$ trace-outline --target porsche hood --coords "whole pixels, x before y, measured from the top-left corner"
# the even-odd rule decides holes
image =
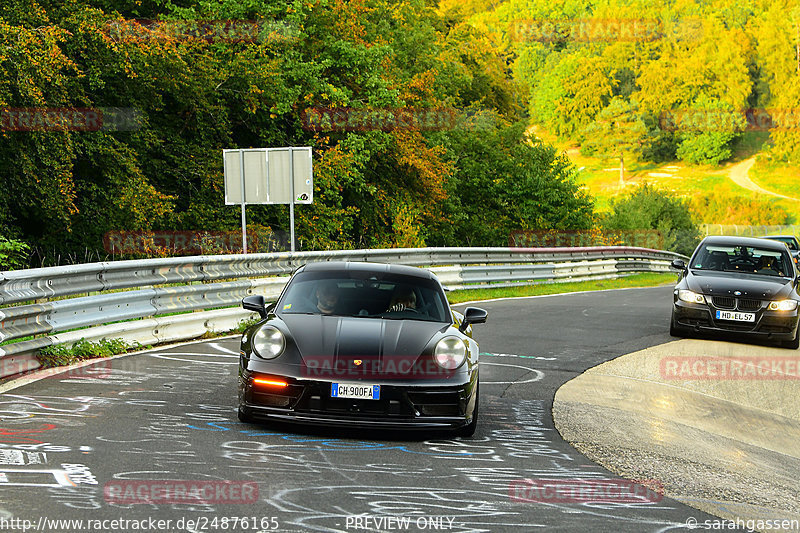
[[[393,377],[412,377],[415,373],[424,370],[431,358],[421,357],[437,333],[446,331],[449,325],[441,322],[355,317],[312,315],[284,315],[282,318],[299,352],[301,365],[307,370],[332,371],[340,377],[342,372],[350,373],[352,377]],[[437,371],[435,367],[428,371]]]

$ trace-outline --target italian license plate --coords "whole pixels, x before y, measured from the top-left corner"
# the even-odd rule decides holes
[[[746,322],[755,322],[755,313],[747,313],[728,311],[716,310],[716,318],[720,320],[728,320]]]
[[[359,399],[376,400],[380,399],[380,385],[375,385],[348,383],[331,383],[331,397],[336,398]]]

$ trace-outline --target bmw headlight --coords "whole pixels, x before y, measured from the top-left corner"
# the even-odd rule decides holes
[[[768,309],[774,311],[792,311],[796,309],[798,304],[797,300],[780,300],[770,302]]]
[[[284,336],[282,332],[273,326],[268,325],[264,325],[256,331],[251,340],[251,345],[256,355],[264,359],[272,359],[277,357],[283,353],[286,344]]]
[[[461,366],[464,362],[466,358],[467,348],[463,340],[457,337],[450,336],[442,339],[437,343],[434,353],[434,359],[437,364],[444,369],[449,370],[453,370]]]
[[[682,301],[689,303],[702,304],[706,303],[705,297],[701,294],[688,290],[678,290],[678,298]]]

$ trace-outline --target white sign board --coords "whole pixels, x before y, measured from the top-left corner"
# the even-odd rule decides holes
[[[312,204],[313,200],[313,185],[312,152],[311,147],[286,148],[234,149],[223,151],[225,195],[225,205],[254,204],[291,204],[294,195],[294,203]],[[242,195],[244,188],[244,202]],[[294,164],[289,164],[292,159]]]

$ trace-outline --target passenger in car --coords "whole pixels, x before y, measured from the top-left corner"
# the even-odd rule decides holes
[[[777,275],[783,275],[778,266],[776,262],[776,258],[771,256],[762,255],[759,258],[755,268],[755,272],[760,274]]]

